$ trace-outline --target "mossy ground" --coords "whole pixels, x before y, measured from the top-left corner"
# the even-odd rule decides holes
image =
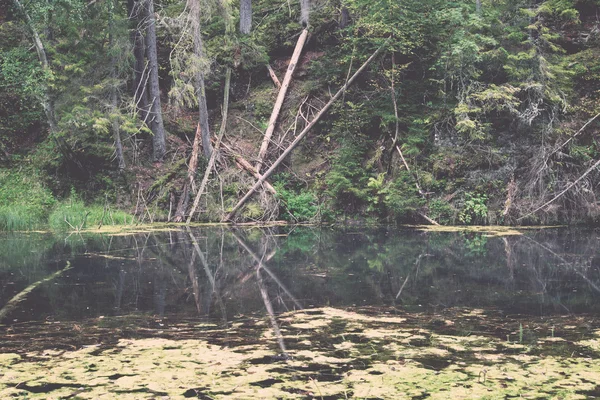
[[[195,320],[175,321],[140,316],[100,318],[80,323],[31,323],[2,328],[6,353],[0,355],[0,398],[118,398],[122,399],[181,398],[224,398],[247,399],[263,398],[370,399],[472,399],[537,398],[584,399],[598,394],[600,377],[600,322],[589,317],[530,318],[523,316],[508,318],[478,310],[450,310],[435,314],[407,314],[390,309],[363,308],[351,311],[323,308],[286,313],[276,318],[278,329],[262,318],[246,318],[230,321],[227,326]]]

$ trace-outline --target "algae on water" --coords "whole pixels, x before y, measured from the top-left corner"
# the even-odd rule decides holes
[[[231,324],[219,328],[211,324],[164,322],[164,326],[153,330],[145,329],[139,338],[130,324],[127,336],[117,328],[118,324],[102,319],[103,326],[111,326],[117,342],[80,346],[73,350],[36,349],[7,353],[0,356],[0,398],[117,398],[121,399],[186,398],[238,399],[311,398],[470,399],[477,398],[501,399],[513,397],[583,399],[596,390],[600,369],[598,334],[592,330],[585,340],[573,329],[564,328],[561,343],[544,337],[514,346],[496,333],[505,319],[486,313],[474,313],[469,310],[444,311],[444,315],[428,314],[406,314],[390,309],[398,315],[385,314],[385,309],[366,308],[351,310],[341,310],[329,307],[281,314],[278,319],[287,354],[282,354],[269,324]],[[94,320],[80,326],[81,334],[101,342],[107,331]],[[539,325],[537,331],[549,328]]]

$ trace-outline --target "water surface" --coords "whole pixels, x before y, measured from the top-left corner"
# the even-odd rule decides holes
[[[164,398],[241,399],[262,398],[339,399],[508,398],[515,397],[582,399],[600,396],[600,245],[596,231],[579,229],[527,230],[523,235],[500,237],[480,232],[424,232],[412,229],[338,229],[305,227],[247,228],[188,228],[128,235],[89,235],[3,234],[0,238],[0,398],[118,398],[145,399]]]
[[[440,233],[398,229],[390,230],[357,231],[307,227],[246,229],[210,228],[118,236],[82,235],[7,234],[0,236],[0,306],[29,285],[63,269],[69,260],[72,268],[34,290],[3,322],[7,323],[49,319],[76,319],[133,313],[228,319],[240,314],[265,313],[264,293],[268,295],[275,313],[296,309],[326,306],[389,305],[408,311],[438,310],[450,307],[491,308],[505,313],[539,315],[597,313],[600,309],[600,241],[595,231],[561,229],[528,231],[522,236],[490,237],[482,233]]]

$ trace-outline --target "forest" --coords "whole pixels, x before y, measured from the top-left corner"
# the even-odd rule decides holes
[[[48,227],[57,230],[77,230],[112,225],[164,222],[223,222],[356,223],[478,225],[594,224],[599,218],[600,149],[596,132],[600,126],[600,21],[598,0],[284,0],[28,0],[0,0],[0,230],[30,230]]]

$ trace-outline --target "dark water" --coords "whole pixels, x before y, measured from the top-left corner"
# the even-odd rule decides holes
[[[522,236],[490,237],[480,233],[427,233],[411,230],[335,230],[324,228],[287,227],[267,229],[212,228],[158,232],[124,236],[86,235],[3,234],[0,238],[0,309],[27,287],[63,269],[69,260],[72,268],[39,285],[6,312],[2,323],[11,323],[38,320],[81,320],[93,317],[139,313],[162,316],[226,319],[247,315],[323,306],[341,307],[371,305],[392,306],[410,312],[439,310],[452,307],[491,309],[499,313],[539,316],[569,314],[600,314],[600,239],[596,231],[563,229],[528,231]]]

